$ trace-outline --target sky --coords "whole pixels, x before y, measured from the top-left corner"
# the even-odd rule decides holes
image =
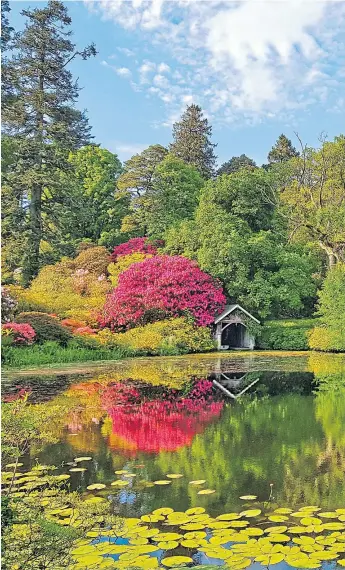
[[[318,146],[321,132],[331,139],[345,130],[345,1],[287,0],[241,0],[235,1],[197,0],[76,0],[66,2],[72,20],[73,38],[79,49],[94,41],[98,52],[96,57],[87,61],[74,61],[71,68],[81,87],[78,107],[87,110],[95,142],[117,154],[122,161],[152,144],[168,145],[172,138],[172,125],[181,115],[188,104],[195,103],[201,106],[213,129],[213,136],[219,165],[234,156],[246,154],[259,164],[266,163],[268,153],[280,134],[284,133],[298,146],[295,131],[307,145]],[[11,0],[10,22],[17,28],[23,27],[22,8],[42,6],[45,2],[26,2]]]

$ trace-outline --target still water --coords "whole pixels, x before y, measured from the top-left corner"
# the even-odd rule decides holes
[[[272,506],[298,508],[305,505],[316,505],[328,510],[345,506],[345,358],[339,355],[275,353],[237,353],[229,355],[212,355],[169,358],[134,359],[87,369],[80,368],[11,374],[3,384],[3,397],[9,399],[21,387],[31,390],[30,400],[63,410],[53,427],[56,442],[39,451],[32,449],[24,461],[26,468],[38,462],[57,466],[61,473],[70,473],[71,488],[85,490],[88,485],[99,482],[107,485],[99,494],[108,497],[113,503],[115,512],[127,517],[136,517],[166,505],[178,511],[201,505],[212,516],[243,508],[242,495],[255,494],[260,502],[270,502]],[[124,488],[110,486],[120,469],[133,474]],[[85,472],[70,472],[74,458],[88,455],[92,460],[84,463]],[[167,474],[183,475],[165,486],[155,485],[154,481],[166,479]],[[200,488],[215,490],[212,494],[199,496]],[[190,485],[194,480],[206,480],[201,486]]]

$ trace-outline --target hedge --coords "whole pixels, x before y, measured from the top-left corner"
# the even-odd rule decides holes
[[[263,325],[260,336],[257,340],[257,347],[262,349],[273,350],[292,350],[301,351],[309,349],[308,341],[309,333],[318,321],[315,319],[301,319],[297,320],[286,320],[268,321]]]

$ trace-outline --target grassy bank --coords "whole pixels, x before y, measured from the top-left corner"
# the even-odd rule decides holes
[[[36,345],[25,347],[3,347],[2,354],[3,364],[4,368],[22,368],[50,364],[108,360],[118,360],[130,356],[134,356],[133,352],[119,347],[113,348],[93,348],[70,346],[61,346],[55,342],[48,342],[41,345]]]

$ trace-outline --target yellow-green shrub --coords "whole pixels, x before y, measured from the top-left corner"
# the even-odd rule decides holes
[[[181,354],[195,352],[204,352],[213,350],[215,346],[210,329],[203,327],[198,327],[185,318],[178,318],[174,319],[169,319],[148,324],[144,326],[135,328],[120,334],[114,334],[116,344],[142,353],[155,355],[160,354]]]
[[[75,259],[66,258],[56,264],[43,267],[28,289],[17,286],[11,286],[11,291],[17,300],[21,311],[38,311],[57,314],[61,317],[68,317],[80,319],[91,325],[96,323],[96,314],[104,305],[107,292],[112,288],[104,272],[110,257],[104,247],[96,247],[82,251]]]
[[[143,261],[148,258],[152,257],[152,255],[139,252],[136,252],[118,257],[116,261],[109,264],[108,269],[109,277],[113,286],[116,287],[118,283],[119,274],[126,270],[132,265],[139,262]]]
[[[345,327],[341,329],[337,328],[327,327],[325,324],[324,326],[316,327],[310,332],[309,337],[309,347],[314,350],[324,351],[339,352],[345,352]]]

